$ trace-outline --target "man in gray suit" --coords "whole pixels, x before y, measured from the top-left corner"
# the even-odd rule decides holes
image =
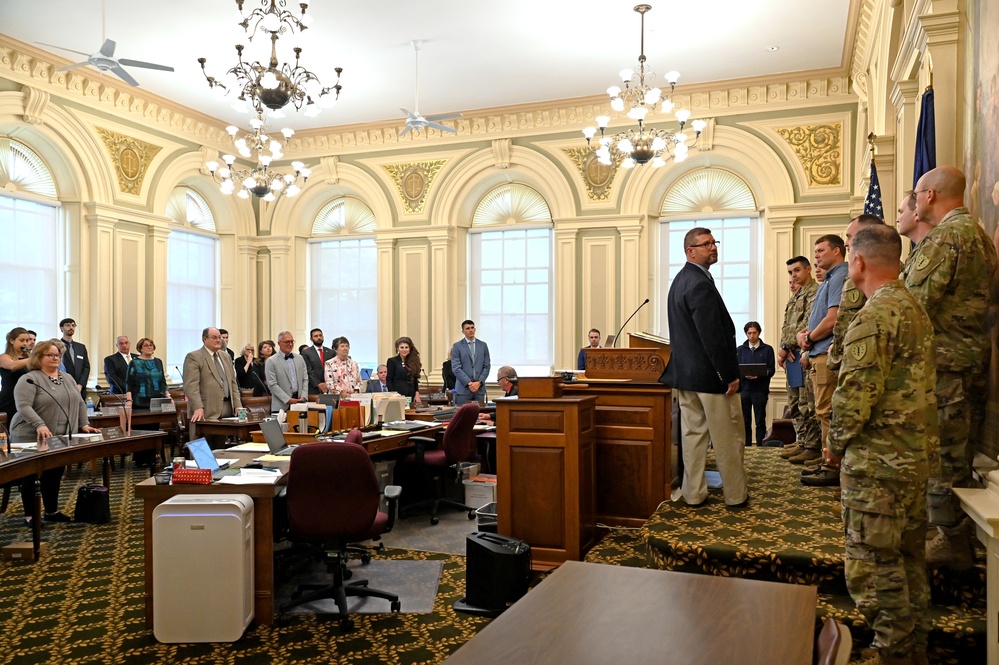
[[[476,330],[474,321],[466,320],[462,324],[463,339],[455,343],[452,348],[451,365],[456,378],[456,389],[455,402],[458,406],[470,401],[484,401],[486,397],[485,381],[489,374],[491,366],[488,347],[486,343],[476,339],[475,334]]]
[[[184,361],[183,372],[184,389],[188,402],[188,411],[191,423],[207,419],[212,420],[233,416],[236,409],[241,407],[240,393],[235,374],[235,369],[227,353],[222,350],[222,339],[219,329],[210,327],[203,330],[202,337],[205,346],[187,354]]]
[[[293,353],[295,339],[289,331],[282,331],[278,336],[277,340],[279,351],[268,358],[265,364],[265,373],[267,384],[272,396],[272,411],[283,410],[287,411],[290,405],[308,401],[309,375],[305,361],[300,354]]]
[[[366,386],[365,392],[368,393],[389,392],[390,390],[387,384],[387,375],[388,371],[386,365],[383,364],[378,366],[377,371],[377,378],[368,380]]]

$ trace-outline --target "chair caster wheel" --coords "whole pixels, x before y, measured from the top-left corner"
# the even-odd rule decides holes
[[[399,601],[393,601],[391,604],[391,612],[395,613],[399,613],[401,610],[401,602]]]
[[[371,562],[372,558],[371,554],[369,553],[363,553],[360,558],[362,565],[367,565]]]
[[[339,621],[339,627],[341,631],[346,632],[353,631],[355,626],[354,621],[348,618],[344,618]]]
[[[469,520],[473,520],[476,518],[475,511],[473,510],[469,510],[467,516]]]
[[[432,525],[437,525],[439,522],[439,518],[435,516],[433,518],[432,516],[430,522],[431,524]]]
[[[343,572],[343,578],[346,580],[351,579],[353,575],[353,571],[345,568]]]

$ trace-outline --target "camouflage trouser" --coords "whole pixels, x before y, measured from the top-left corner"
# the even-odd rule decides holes
[[[821,427],[815,411],[815,398],[809,371],[803,372],[804,386],[797,389],[799,395],[798,406],[800,413],[800,423],[796,419],[794,423],[798,444],[806,449],[821,450]]]
[[[845,552],[845,575],[849,593],[875,634],[872,646],[881,649],[896,657],[904,656],[914,651],[925,651],[930,622],[927,612],[929,591],[925,568],[926,500],[924,492],[914,489],[923,485],[845,474],[841,475],[841,496],[846,543]]]
[[[983,373],[938,371],[936,375],[936,393],[938,409],[940,472],[928,480],[927,499],[929,522],[935,526],[955,526],[964,516],[959,500],[951,492],[951,487],[969,487],[972,481],[972,464],[975,447],[971,440],[972,422],[980,410],[974,401],[979,397],[974,390],[984,390],[987,396],[987,388],[981,387],[987,378]]]

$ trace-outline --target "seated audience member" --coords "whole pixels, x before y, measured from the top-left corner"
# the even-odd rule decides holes
[[[504,392],[503,397],[511,397],[518,396],[518,377],[515,369],[509,366],[503,366],[498,370],[497,377],[497,382],[499,386]]]
[[[737,349],[739,365],[757,364],[766,366],[765,374],[746,376],[742,377],[740,389],[745,430],[745,445],[752,445],[752,415],[755,415],[756,442],[758,446],[762,446],[766,430],[766,409],[769,396],[770,381],[776,370],[774,349],[760,339],[761,327],[758,322],[750,321],[743,327],[748,339]]]
[[[109,383],[110,393],[119,395],[126,392],[126,377],[130,363],[137,355],[130,352],[130,342],[128,336],[119,336],[116,340],[117,352],[104,358],[104,372]]]
[[[328,391],[332,394],[337,394],[342,398],[346,398],[356,392],[361,392],[360,370],[358,364],[349,357],[350,343],[346,337],[339,337],[334,340],[334,350],[336,354],[332,359],[328,360],[325,366],[325,381]]]
[[[600,348],[600,338],[601,334],[599,330],[593,327],[588,334],[589,346],[580,349],[577,359],[577,370],[585,370],[587,349],[594,348]]]
[[[390,389],[402,395],[413,398],[413,403],[421,403],[418,387],[422,366],[419,352],[410,338],[405,336],[397,339],[395,343],[397,355],[387,360],[387,381]]]
[[[389,392],[390,389],[387,383],[387,375],[388,371],[386,365],[383,364],[378,366],[376,373],[377,378],[367,380],[365,393]]]

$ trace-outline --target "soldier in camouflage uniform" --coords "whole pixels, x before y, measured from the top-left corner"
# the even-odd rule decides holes
[[[805,256],[797,256],[787,261],[787,268],[790,279],[797,288],[787,303],[777,361],[781,368],[785,368],[786,360],[798,360],[802,354],[794,335],[805,325],[818,285],[812,278],[810,262]],[[814,396],[809,402],[808,379],[808,371],[802,371],[805,385],[795,388],[788,386],[788,402],[796,436],[796,443],[781,452],[782,457],[789,458],[800,453],[805,447],[820,448],[820,428],[814,412]]]
[[[829,371],[836,373],[840,367],[843,348],[843,342],[846,332],[856,315],[864,305],[867,299],[863,292],[855,286],[851,278],[847,277],[844,281],[840,302],[832,335],[833,339],[828,351],[827,366]],[[802,482],[807,485],[820,486],[831,486],[839,484],[839,471],[823,465],[819,468],[810,467],[806,461],[806,468],[802,473]],[[845,244],[848,254],[851,246],[851,239],[861,228],[874,224],[884,224],[883,219],[874,215],[865,213],[851,220],[845,231]]]
[[[918,254],[917,250],[920,243],[934,227],[918,218],[915,211],[916,199],[910,190],[904,196],[897,209],[896,228],[900,235],[910,240],[913,244],[913,250],[907,255],[903,264],[901,276],[904,281],[908,279],[914,260]]]
[[[987,371],[990,360],[991,347],[986,328],[986,318],[990,289],[996,267],[996,254],[991,240],[963,204],[965,177],[958,169],[944,165],[921,176],[914,191],[917,219],[934,226],[914,251],[905,283],[930,317],[936,337],[936,395],[939,406],[941,473],[931,478],[928,487],[929,522],[938,528],[933,540],[927,543],[927,563],[965,569],[973,563],[971,523],[964,517],[952,487],[967,487],[972,483],[971,467],[987,394]]]
[[[863,663],[893,665],[924,663],[929,623],[927,612],[929,593],[923,552],[926,529],[926,482],[938,463],[933,332],[929,318],[898,276],[902,240],[892,227],[881,224],[864,227],[853,236],[849,264],[852,281],[869,297],[866,305],[858,312],[845,335],[826,454],[826,464],[841,467],[841,497],[845,536],[845,574],[849,592],[875,633],[872,648],[864,656]]]

